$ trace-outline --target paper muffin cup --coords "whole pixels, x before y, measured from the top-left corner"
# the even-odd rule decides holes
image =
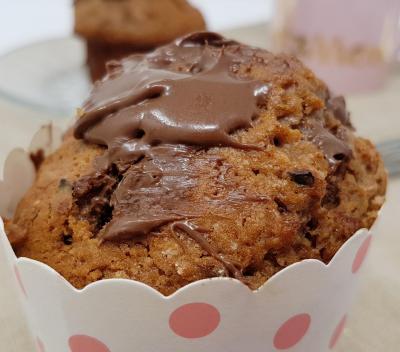
[[[257,351],[325,352],[334,348],[345,326],[350,307],[355,297],[362,266],[373,238],[373,231],[365,229],[358,230],[341,248],[328,265],[316,260],[305,260],[294,264],[277,273],[255,292],[240,282],[229,278],[217,278],[199,281],[186,286],[167,297],[150,287],[137,281],[122,279],[112,279],[95,282],[80,291],[74,288],[52,268],[40,262],[25,258],[16,258],[5,234],[3,224],[0,219],[0,249],[19,286],[19,293],[38,352],[184,352],[225,351],[230,352]],[[35,171],[28,153],[41,147],[47,155],[61,143],[61,134],[50,127],[40,129],[32,139],[30,152],[20,149],[10,152],[4,166],[4,179],[0,183],[0,215],[6,218],[11,217],[19,200],[34,181]]]

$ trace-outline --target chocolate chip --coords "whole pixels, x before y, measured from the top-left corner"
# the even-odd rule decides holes
[[[312,186],[314,183],[315,179],[313,175],[310,171],[298,170],[299,171],[294,171],[289,173],[292,180],[293,181],[300,185],[305,186]]]
[[[287,206],[278,198],[275,198],[274,200],[277,206],[277,208],[280,213],[284,213],[288,212]]]
[[[329,183],[326,189],[326,193],[321,202],[322,206],[326,208],[331,209],[338,207],[340,203],[339,190],[339,188],[334,184]]]
[[[317,244],[317,237],[308,232],[307,231],[304,235],[304,236],[310,243],[313,248],[316,248]]]
[[[70,182],[66,179],[62,178],[63,179],[60,179],[58,187],[61,189],[70,188],[71,188],[71,186]]]
[[[133,133],[132,137],[137,139],[141,139],[145,134],[145,131],[142,129],[136,129]]]
[[[73,238],[71,234],[62,234],[62,239],[65,245],[71,245],[73,242]]]
[[[345,159],[346,157],[346,155],[342,153],[338,153],[334,155],[334,159],[338,161],[341,161]]]
[[[267,252],[264,256],[264,260],[272,264],[275,268],[279,268],[280,266],[279,262],[278,264],[277,255],[275,253],[271,252]]]
[[[314,218],[312,218],[307,222],[306,227],[307,229],[311,230],[315,230],[318,226],[318,219]]]
[[[273,142],[276,147],[281,147],[283,143],[282,142],[281,138],[277,136],[276,135],[273,139]]]
[[[257,271],[257,268],[251,265],[243,269],[243,276],[254,276]]]
[[[30,153],[30,158],[32,162],[34,165],[36,171],[38,171],[45,158],[44,150],[42,149],[38,149],[37,151]]]

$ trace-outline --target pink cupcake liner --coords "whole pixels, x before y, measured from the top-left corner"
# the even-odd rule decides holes
[[[89,285],[81,290],[77,290],[55,271],[45,264],[26,258],[16,258],[4,232],[3,224],[0,218],[0,249],[7,259],[7,264],[18,285],[20,298],[39,352],[167,352],[190,351],[194,352],[217,351],[242,352],[246,350],[254,352],[262,351],[321,352],[333,350],[343,331],[351,305],[355,298],[362,267],[373,239],[373,230],[361,229],[345,243],[328,265],[316,260],[305,260],[290,266],[275,275],[256,291],[252,291],[239,281],[228,278],[216,278],[195,282],[167,297],[145,284],[131,280],[119,279],[102,280]],[[28,153],[19,148],[11,152],[4,165],[4,179],[0,183],[0,214],[6,218],[12,215],[19,200],[33,182],[35,172]],[[31,144],[32,149],[42,148],[49,154],[61,141],[60,133],[44,128],[35,135]]]

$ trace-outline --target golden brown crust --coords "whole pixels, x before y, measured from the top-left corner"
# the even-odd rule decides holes
[[[220,202],[210,208],[196,221],[196,225],[209,229],[206,238],[221,254],[242,268],[245,279],[251,288],[257,288],[276,272],[290,264],[306,258],[316,258],[328,262],[344,242],[359,228],[371,226],[383,202],[386,188],[386,174],[379,154],[371,143],[352,134],[348,136],[353,153],[352,159],[336,172],[332,173],[329,165],[320,149],[306,139],[301,131],[292,120],[301,119],[319,111],[326,115],[327,124],[334,130],[341,124],[324,106],[328,93],[324,84],[320,81],[296,59],[265,53],[265,60],[259,60],[259,64],[240,68],[256,78],[268,81],[270,85],[267,105],[254,127],[237,133],[237,137],[243,142],[251,144],[265,143],[264,151],[247,151],[230,148],[214,148],[202,152],[218,154],[224,162],[218,165],[210,164],[199,170],[198,184],[190,197],[224,197],[225,188],[220,188],[218,180],[222,176],[234,187],[245,188],[248,193],[263,196],[264,201],[226,209]],[[29,235],[25,242],[16,249],[18,255],[33,258],[49,264],[78,288],[100,279],[109,278],[130,278],[144,282],[166,294],[170,294],[186,284],[200,279],[225,275],[222,264],[202,250],[197,243],[183,234],[174,234],[168,226],[164,226],[139,243],[127,242],[119,243],[105,242],[101,244],[90,221],[78,214],[71,195],[73,182],[93,171],[93,160],[105,150],[69,137],[58,151],[46,159],[40,169],[35,184],[20,203],[13,222],[28,231]],[[297,170],[305,170],[312,173],[314,180],[309,186],[296,183],[290,173]]]
[[[200,12],[194,8],[185,0],[116,0],[112,1],[98,0],[77,0],[75,7],[75,32],[84,37],[89,39],[118,44],[134,45],[138,47],[153,47],[167,42],[184,34],[199,30],[205,29],[205,22]]]

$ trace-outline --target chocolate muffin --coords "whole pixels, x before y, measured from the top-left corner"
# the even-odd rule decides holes
[[[111,278],[128,278],[144,282],[167,295],[196,280],[224,276],[236,278],[255,290],[275,273],[293,263],[310,258],[315,258],[327,263],[347,239],[359,229],[372,225],[384,200],[386,185],[386,174],[379,154],[370,142],[355,135],[343,98],[333,96],[322,82],[296,58],[272,53],[225,39],[218,34],[203,32],[187,36],[146,55],[131,56],[109,67],[106,78],[96,83],[90,97],[84,105],[72,133],[68,133],[60,149],[47,158],[39,168],[36,182],[19,204],[12,225],[26,234],[14,246],[17,254],[41,261],[51,266],[79,289],[96,280]]]
[[[75,32],[86,40],[87,52],[87,62],[93,82],[103,77],[106,71],[105,65],[108,61],[121,58],[133,53],[142,53],[150,51],[160,45],[165,44],[178,37],[191,32],[205,29],[205,22],[200,12],[189,4],[186,0],[112,0],[75,0]]]

